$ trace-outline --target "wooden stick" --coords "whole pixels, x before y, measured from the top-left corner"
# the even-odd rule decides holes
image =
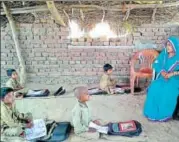
[[[65,10],[63,10],[63,11],[66,16],[68,20],[69,23],[70,20],[69,15],[67,14]]]
[[[82,21],[84,21],[84,17],[83,10],[81,8],[80,11]],[[79,1],[80,6],[81,5],[81,1]]]
[[[23,86],[26,82],[26,74],[25,63],[21,54],[21,49],[20,49],[18,37],[15,24],[12,16],[5,4],[3,1],[2,4],[4,11],[6,14],[6,16],[9,22],[11,30],[12,30],[13,40],[14,38],[15,47],[17,55],[20,65],[20,82]]]
[[[46,4],[47,2],[47,6],[52,15],[53,18],[55,19],[56,23],[60,24],[62,26],[66,26],[66,25],[62,17],[59,13],[55,5],[54,1],[47,1]]]
[[[16,14],[29,13],[40,12],[44,11],[48,11],[48,9],[46,5],[42,5],[44,6],[37,6],[29,7],[19,8],[15,8],[9,9],[11,13],[12,14]],[[3,9],[1,9],[1,15],[5,15],[5,13]]]
[[[153,11],[152,18],[152,23],[156,22],[155,21],[155,15],[157,10],[157,6]]]
[[[113,7],[106,7],[95,5],[66,5],[58,4],[57,6],[63,7],[63,9],[75,8],[79,8],[82,9],[91,8],[103,10],[116,11],[122,11],[122,6],[120,5]],[[157,8],[174,7],[175,7],[179,6],[179,1],[176,2],[160,4],[130,4],[126,5],[126,8],[130,8],[131,10],[133,9],[150,8],[155,8],[157,5]],[[44,6],[27,7],[23,8],[18,8],[12,9],[10,10],[12,14],[28,13],[35,12],[48,11],[48,9],[46,5],[42,5]],[[1,15],[5,15],[5,13],[2,9],[1,11]]]
[[[128,9],[126,13],[126,15],[123,19],[124,21],[128,21],[127,20],[130,14],[130,9]]]

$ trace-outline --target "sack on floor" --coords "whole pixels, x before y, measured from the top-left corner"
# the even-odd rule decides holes
[[[66,140],[68,138],[71,131],[71,127],[70,122],[58,122],[60,123],[56,123],[56,126],[53,130],[51,128],[47,128],[49,127],[46,128],[50,130],[50,131],[52,130],[52,132],[49,132],[48,130],[46,131],[48,131],[48,134],[48,135],[40,140],[37,141],[40,142],[60,142]],[[53,129],[53,124],[52,127]]]
[[[128,137],[139,136],[142,131],[142,129],[141,125],[138,121],[132,120],[131,121],[123,122],[113,123],[109,123],[108,126],[108,134],[111,135],[115,135],[124,136]]]
[[[30,95],[30,94],[23,97],[44,97],[49,96],[50,92],[48,89],[43,90],[45,91],[39,90],[33,90],[36,91],[42,91],[42,93],[35,95],[34,94]]]

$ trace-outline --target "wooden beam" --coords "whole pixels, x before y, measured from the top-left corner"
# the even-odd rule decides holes
[[[150,8],[155,8],[157,5],[157,8],[173,7],[175,6],[175,7],[179,6],[179,1],[170,3],[158,4],[128,4],[127,3],[126,8],[130,8],[131,10],[134,9]],[[67,6],[64,6],[64,8],[68,7],[69,8],[93,8],[102,10],[117,11],[122,11],[122,5],[120,5],[113,7],[106,7],[95,5],[71,5]]]
[[[95,5],[67,5],[57,4],[57,6],[62,7],[64,9],[74,8],[85,9],[90,8],[102,10],[115,11],[122,11],[122,5],[120,5],[112,7],[106,7]],[[175,2],[159,4],[130,4],[126,5],[126,8],[130,8],[131,10],[134,9],[151,8],[155,8],[157,5],[157,8],[174,7],[175,7],[179,6],[179,1]],[[43,6],[38,6],[30,7],[20,8],[10,9],[11,13],[14,14],[29,13],[33,12],[37,12],[48,11],[48,9],[46,5],[41,5]],[[4,10],[1,10],[1,15],[5,15],[5,14]]]
[[[30,13],[41,12],[48,11],[48,9],[46,5],[42,5],[44,6],[37,6],[29,7],[19,8],[15,8],[9,9],[11,13],[11,14],[15,14]],[[1,15],[5,15],[5,13],[3,9],[1,9]]]
[[[10,12],[6,6],[4,2],[2,2],[2,5],[5,13],[10,25],[11,31],[12,29],[12,34],[15,45],[15,47],[17,55],[20,65],[20,81],[23,86],[26,82],[26,74],[25,63],[21,54],[20,44],[19,43],[17,31],[16,29],[17,29],[14,21],[12,16]]]
[[[47,1],[46,4],[47,2],[47,6],[52,15],[52,16],[56,22],[57,23],[61,25],[62,26],[66,26],[66,25],[62,17],[59,13],[58,10],[55,5],[54,1]]]

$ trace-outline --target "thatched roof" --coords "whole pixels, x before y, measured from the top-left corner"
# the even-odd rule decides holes
[[[172,22],[174,23],[179,22],[179,1],[175,0],[155,1],[150,2],[150,4],[147,4],[143,1],[137,0],[139,1],[121,0],[112,0],[110,1],[106,0],[102,0],[88,1],[84,0],[78,1],[80,0],[70,1],[64,0],[62,1],[55,1],[55,6],[61,19],[67,24],[69,19],[75,19],[83,26],[90,26],[94,23],[101,21],[102,18],[112,23],[118,24],[127,21],[132,24],[139,25],[145,23],[163,23]],[[28,1],[24,2],[18,1],[13,1],[11,2],[5,2],[6,6],[10,9],[10,11],[13,15],[15,21],[25,23],[33,23],[37,19],[46,15],[54,17],[50,10],[45,1]],[[7,21],[2,8],[1,9],[1,25],[4,25]]]

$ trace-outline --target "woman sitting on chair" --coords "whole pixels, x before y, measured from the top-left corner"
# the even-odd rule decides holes
[[[153,65],[153,69],[155,70],[155,80],[151,82],[151,83],[148,89],[146,99],[144,106],[144,114],[149,120],[156,121],[166,121],[172,118],[174,112],[178,111],[176,107],[177,107],[177,99],[179,96],[179,37],[175,36],[170,36],[172,37],[169,37],[165,47],[155,61]]]

